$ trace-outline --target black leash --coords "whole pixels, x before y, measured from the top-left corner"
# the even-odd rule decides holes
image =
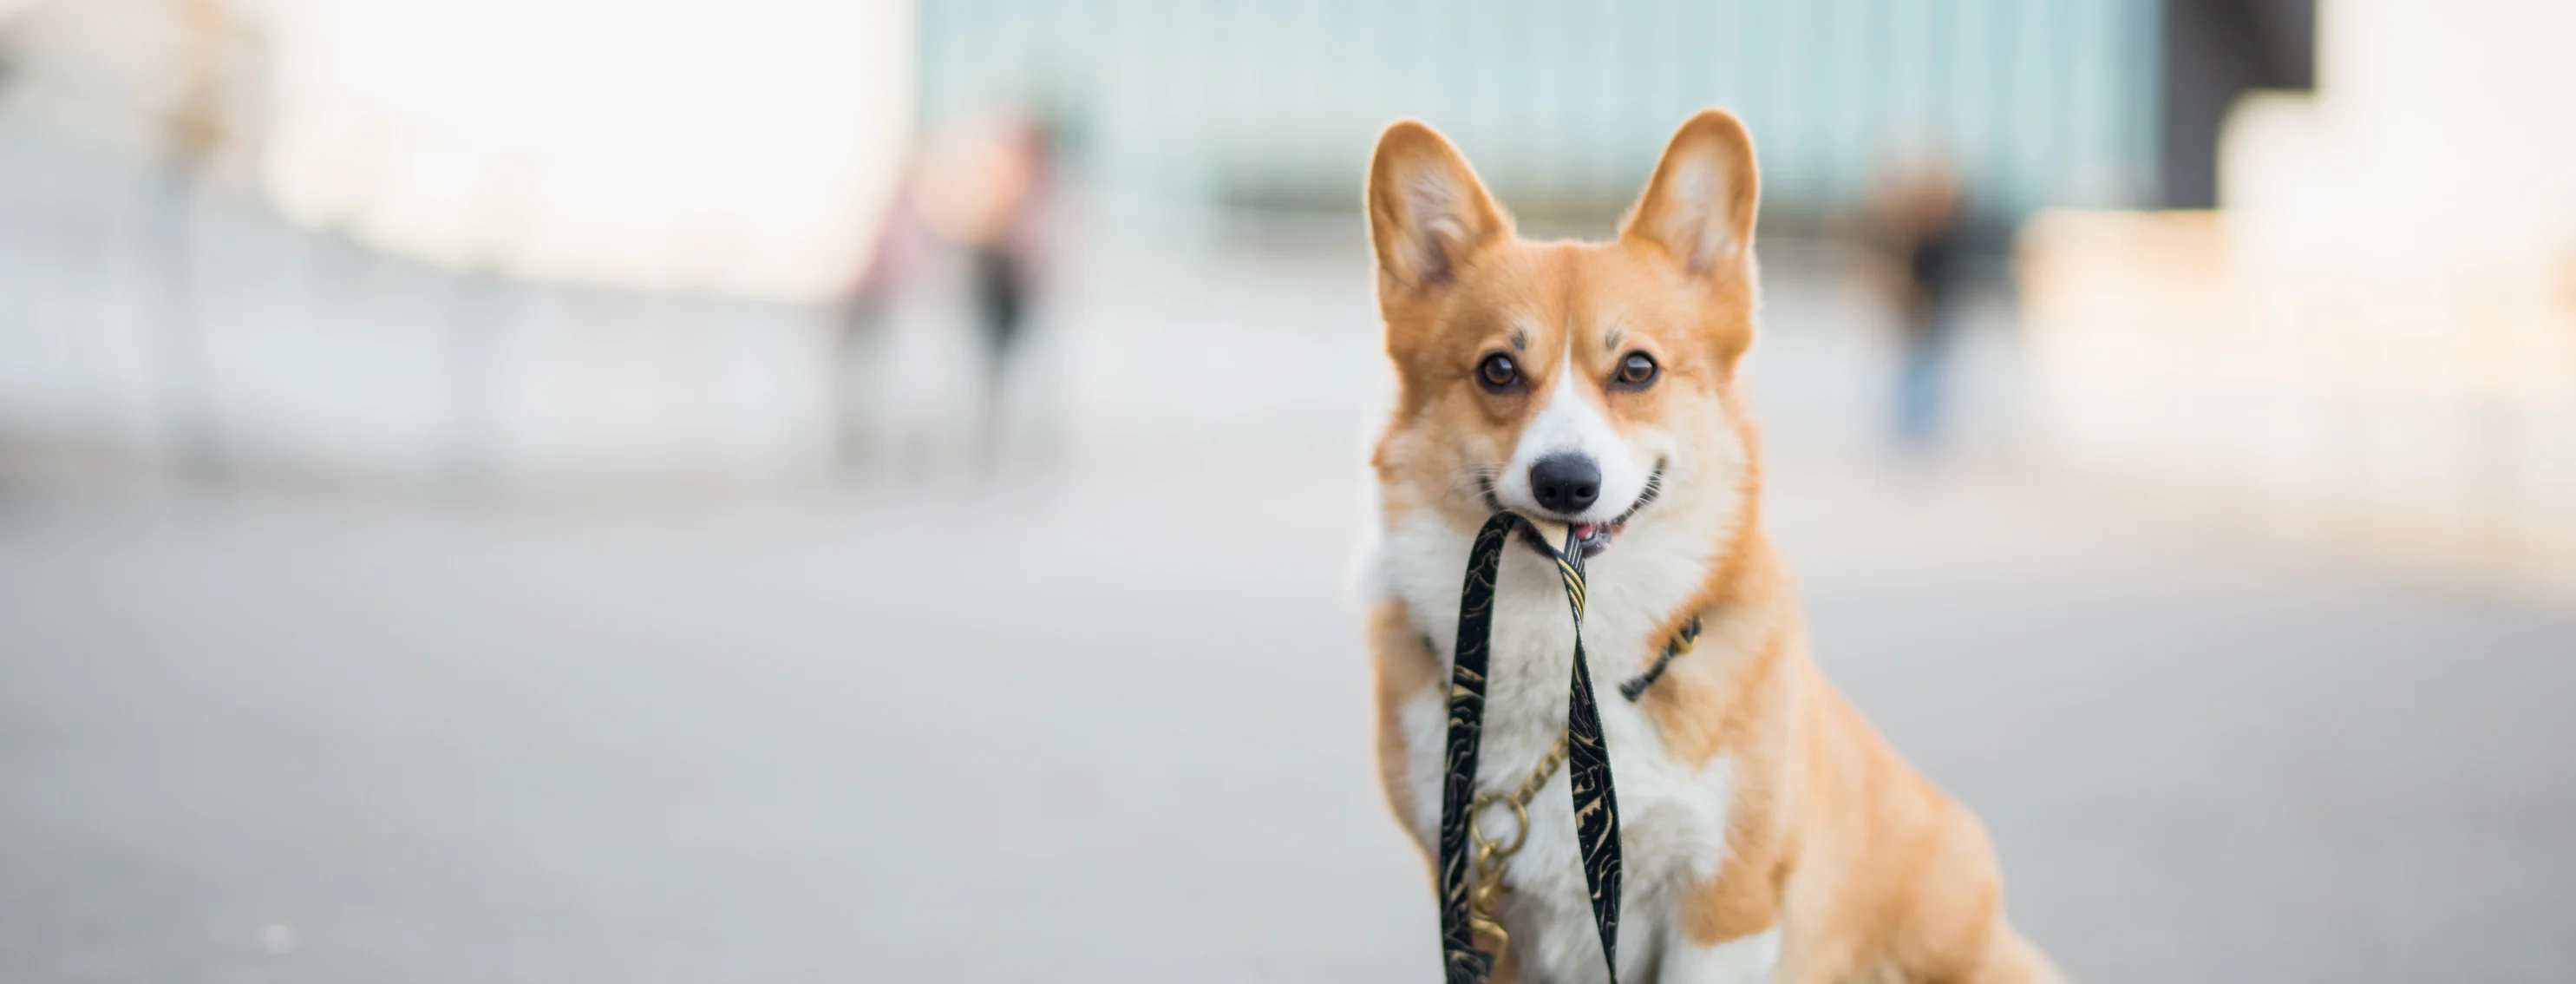
[[[1486,984],[1497,956],[1477,949],[1478,922],[1493,926],[1491,911],[1471,911],[1471,824],[1477,798],[1475,786],[1487,681],[1494,599],[1501,558],[1515,531],[1526,528],[1543,544],[1545,538],[1534,522],[1507,510],[1492,515],[1475,539],[1465,576],[1449,699],[1440,844],[1441,928],[1447,984]],[[1581,637],[1585,589],[1580,545],[1569,527],[1564,547],[1552,551],[1576,627],[1566,740],[1573,815],[1594,918],[1611,984],[1617,983],[1615,946],[1620,900],[1621,864],[1619,825],[1610,764]],[[1668,646],[1664,655],[1635,688],[1639,694],[1686,643]]]
[[[1646,690],[1664,674],[1673,659],[1690,648],[1702,632],[1701,618],[1694,613],[1666,643],[1655,662],[1644,673],[1620,685],[1621,694],[1631,703],[1638,702]]]

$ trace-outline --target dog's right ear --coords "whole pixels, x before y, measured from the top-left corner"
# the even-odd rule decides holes
[[[1404,120],[1391,125],[1380,138],[1374,154],[1367,187],[1367,204],[1382,298],[1432,290],[1449,283],[1478,251],[1511,234],[1510,220],[1491,199],[1467,162],[1447,140],[1419,121]]]

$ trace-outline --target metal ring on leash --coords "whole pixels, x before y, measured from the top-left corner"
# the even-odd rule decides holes
[[[1470,836],[1480,850],[1490,851],[1497,857],[1507,857],[1516,853],[1527,840],[1530,824],[1526,805],[1518,798],[1505,793],[1489,792],[1477,796],[1470,810],[1469,819]],[[1517,825],[1515,835],[1507,846],[1497,839],[1486,836],[1480,819],[1487,807],[1498,803],[1510,806]]]

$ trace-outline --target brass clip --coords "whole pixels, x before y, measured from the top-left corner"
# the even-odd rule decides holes
[[[1508,933],[1499,922],[1498,911],[1502,896],[1510,891],[1503,880],[1508,858],[1522,847],[1528,835],[1529,822],[1525,802],[1513,794],[1487,793],[1477,797],[1469,813],[1469,830],[1475,853],[1475,881],[1469,895],[1469,927],[1480,941],[1490,941],[1490,952],[1500,954],[1508,944]],[[1487,836],[1480,819],[1487,807],[1496,804],[1509,807],[1516,822],[1515,834],[1508,843]]]

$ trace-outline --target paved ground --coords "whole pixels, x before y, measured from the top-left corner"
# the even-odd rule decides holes
[[[1371,778],[1365,675],[1340,577],[1357,518],[1356,443],[1375,399],[1363,280],[1348,253],[1166,262],[1079,287],[1054,353],[1064,437],[1055,465],[997,481],[761,482],[686,495],[464,497],[239,491],[131,497],[39,484],[0,488],[0,981],[1422,981],[1434,972],[1431,904]],[[1865,452],[1870,349],[1831,291],[1788,283],[1756,368],[1773,425],[1773,521],[1801,573],[1826,667],[1920,765],[1984,813],[2001,844],[2019,920],[2086,982],[2562,980],[2575,960],[2576,619],[2355,576],[2127,520],[1977,453],[1942,469],[1892,469]],[[1968,366],[1988,392],[2011,360],[1990,344]],[[1986,399],[1970,430],[1991,444],[2009,400]]]
[[[1432,972],[1430,906],[1371,781],[1355,618],[1335,586],[1352,511],[1340,482],[1082,485],[956,495],[804,494],[778,500],[559,512],[244,500],[146,516],[49,505],[10,512],[0,533],[0,976],[12,980],[1420,980]],[[2575,738],[2576,621],[2362,583],[2276,561],[2184,547],[2012,488],[1954,481],[1917,498],[1854,474],[1786,475],[1774,503],[1804,576],[1827,666],[1917,761],[1987,815],[2002,845],[2020,918],[2085,980],[2555,980],[2575,955],[2564,917],[2576,903],[2576,787],[2561,756]]]

